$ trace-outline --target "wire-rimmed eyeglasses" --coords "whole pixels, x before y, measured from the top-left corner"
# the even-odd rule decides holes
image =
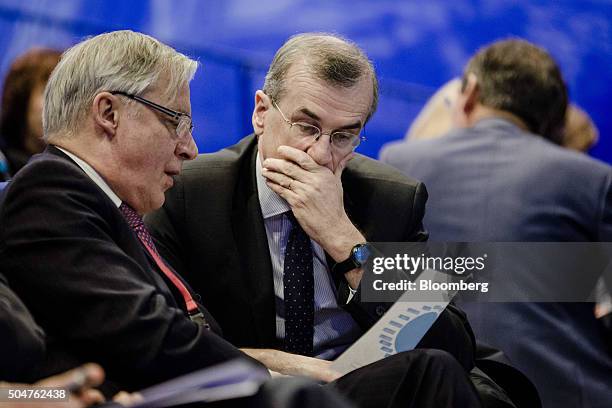
[[[285,115],[278,106],[276,102],[272,99],[272,103],[274,107],[280,114],[282,118],[289,126],[293,137],[297,139],[312,139],[316,141],[324,134],[318,126],[304,122],[291,122]],[[330,138],[330,142],[333,147],[340,151],[352,151],[359,145],[361,141],[366,141],[365,137],[358,134],[342,131],[336,131],[329,134]]]

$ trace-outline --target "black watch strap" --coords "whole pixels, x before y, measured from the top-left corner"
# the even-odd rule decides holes
[[[351,250],[350,256],[345,260],[337,263],[333,266],[332,271],[335,274],[344,274],[354,269],[362,267],[369,257],[369,244],[365,243],[361,243],[354,246]]]

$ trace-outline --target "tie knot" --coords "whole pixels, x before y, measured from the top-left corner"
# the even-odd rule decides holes
[[[135,230],[141,229],[144,225],[142,217],[130,206],[126,202],[122,202],[119,208],[120,211],[132,229]]]
[[[288,211],[284,213],[287,217],[293,226],[299,225],[299,224],[292,211]]]
[[[142,218],[132,207],[125,203],[122,203],[119,208],[119,209],[127,222],[130,228],[135,232],[137,236],[144,245],[149,249],[157,254],[157,250],[155,247],[153,240],[144,223]]]

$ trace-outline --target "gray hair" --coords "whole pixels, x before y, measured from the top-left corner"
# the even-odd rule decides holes
[[[168,46],[147,35],[127,30],[122,30],[98,35],[75,45],[66,51],[50,77],[45,90],[43,112],[43,127],[45,140],[60,133],[72,135],[78,130],[79,122],[85,117],[96,95],[103,91],[120,91],[132,94],[141,95],[155,85],[160,75],[165,72],[168,76],[168,82],[163,84],[162,94],[167,98],[175,94],[181,85],[190,81],[194,76],[198,63]]]
[[[354,43],[335,34],[323,33],[305,33],[293,36],[277,51],[266,75],[263,91],[274,101],[279,101],[286,91],[284,82],[287,74],[292,64],[299,60],[304,62],[315,78],[320,79],[331,85],[348,88],[353,86],[361,80],[364,76],[369,77],[372,82],[373,91],[372,100],[366,121],[371,117],[376,110],[378,102],[378,82],[373,65],[364,52]]]

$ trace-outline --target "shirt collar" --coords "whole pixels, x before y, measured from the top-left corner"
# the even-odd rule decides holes
[[[108,184],[104,180],[95,169],[86,162],[77,156],[70,152],[58,146],[54,146],[70,157],[86,174],[97,186],[101,188],[104,193],[108,196],[117,207],[121,206],[122,201],[112,190]]]
[[[256,165],[255,167],[258,196],[262,213],[264,219],[270,218],[286,212],[291,211],[289,204],[281,197],[271,189],[268,187],[262,174],[261,152],[258,152],[256,160]]]
[[[475,123],[473,127],[476,128],[502,127],[509,127],[520,128],[517,124],[506,118],[495,116],[492,117],[484,118]],[[523,130],[523,132],[530,132],[527,130]]]

